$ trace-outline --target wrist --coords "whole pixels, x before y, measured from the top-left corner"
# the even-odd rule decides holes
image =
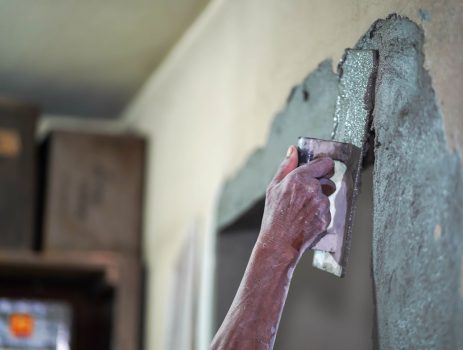
[[[275,239],[271,233],[267,231],[261,231],[258,238],[256,243],[256,247],[257,253],[262,256],[266,256],[281,260],[281,263],[286,263],[291,264],[298,260],[300,255],[300,251],[293,246],[290,241],[281,239]],[[285,235],[277,235],[282,237]]]

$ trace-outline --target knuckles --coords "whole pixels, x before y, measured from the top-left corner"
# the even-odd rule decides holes
[[[309,190],[315,191],[322,188],[319,180],[315,178],[305,176],[303,173],[297,172],[298,173],[294,172],[290,174],[289,174],[284,181],[285,184],[305,188]]]
[[[286,232],[286,240],[290,241],[297,238],[306,241],[315,235],[324,232],[331,221],[330,204],[328,197],[324,195],[321,189],[321,185],[319,179],[303,176],[305,174],[289,173],[283,181],[276,183],[270,183],[266,189],[266,208],[263,220],[263,225],[275,228],[275,232]]]
[[[273,204],[277,204],[277,203],[291,211],[291,207],[288,208],[288,205],[294,206],[294,210],[299,210],[300,208],[311,207],[317,212],[319,219],[327,213],[328,213],[328,222],[330,221],[329,214],[330,200],[323,194],[320,181],[315,178],[308,178],[298,173],[290,173],[282,182],[275,184],[271,182],[266,189],[266,194],[267,200]]]
[[[275,184],[270,184],[266,189],[266,195],[269,197],[280,197],[280,199],[284,199],[286,197],[299,197],[302,201],[309,200],[314,200],[321,201],[323,206],[329,205],[329,200],[322,192],[322,187],[320,181],[315,178],[307,178],[299,174],[294,175],[290,174],[281,183]]]

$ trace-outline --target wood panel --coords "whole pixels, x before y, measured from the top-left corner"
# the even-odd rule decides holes
[[[145,142],[143,138],[127,135],[107,135],[60,131],[50,134],[46,148],[47,160],[47,181],[45,199],[44,230],[44,249],[48,251],[77,250],[81,251],[106,250],[137,256],[140,251],[140,237],[142,214],[142,201]]]
[[[34,244],[34,225],[36,193],[35,178],[36,170],[35,145],[35,133],[38,114],[38,109],[34,106],[0,98],[0,247],[4,249],[31,249]]]

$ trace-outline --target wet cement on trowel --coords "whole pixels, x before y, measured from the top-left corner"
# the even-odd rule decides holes
[[[376,132],[375,147],[374,189],[373,273],[376,295],[378,344],[380,349],[463,349],[463,297],[459,292],[461,260],[463,253],[462,217],[463,199],[462,181],[458,155],[449,153],[445,137],[442,118],[438,110],[430,76],[423,66],[424,61],[423,48],[424,38],[422,30],[410,20],[393,15],[387,19],[376,22],[356,46],[360,49],[374,49],[379,51],[379,64],[377,74],[373,126]],[[441,235],[434,235],[437,226],[441,231]]]
[[[373,125],[375,134],[374,197],[374,227],[372,249],[372,267],[377,319],[374,341],[379,349],[463,349],[463,274],[462,270],[463,258],[463,190],[459,156],[448,150],[444,132],[442,116],[438,110],[430,76],[423,66],[423,48],[424,38],[422,29],[406,18],[393,15],[386,19],[377,21],[354,48],[378,50],[379,57],[373,115]],[[296,142],[298,135],[330,139],[339,80],[331,71],[330,62],[326,61],[300,85],[294,88],[283,111],[278,114],[272,125],[267,145],[253,154],[244,165],[224,186],[220,200],[217,222],[219,228],[224,227],[265,194],[265,189],[282,158],[288,145]]]

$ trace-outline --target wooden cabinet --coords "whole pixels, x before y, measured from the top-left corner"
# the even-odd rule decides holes
[[[34,105],[23,104],[0,98],[0,248],[4,249],[25,250],[33,248],[35,236],[36,173],[35,140],[35,134],[38,110]]]
[[[40,300],[58,301],[69,306],[72,315],[71,348],[77,350],[136,350],[141,348],[140,344],[142,324],[141,314],[142,286],[143,273],[141,265],[137,259],[113,253],[103,252],[81,253],[49,253],[45,254],[0,252],[0,297],[7,298],[41,301]]]
[[[49,251],[79,251],[106,250],[136,256],[140,251],[140,236],[141,230],[145,140],[136,136],[91,134],[87,133],[58,131],[50,134],[45,147],[47,156],[44,225],[44,250]]]

